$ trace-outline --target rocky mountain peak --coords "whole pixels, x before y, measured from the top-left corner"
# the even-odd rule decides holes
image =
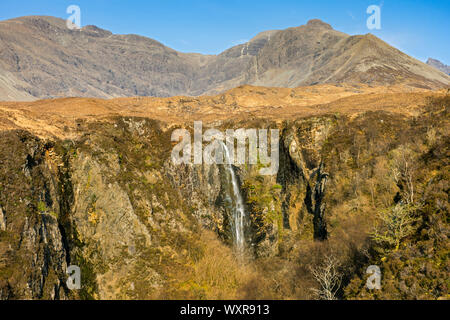
[[[450,75],[450,66],[447,65],[436,59],[430,58],[429,58],[426,63],[431,66],[439,70],[448,75]]]
[[[323,28],[333,30],[332,26],[330,24],[326,23],[319,19],[312,19],[307,22],[307,26],[309,26],[319,28]]]
[[[90,35],[95,36],[103,37],[112,35],[112,32],[105,30],[94,25],[89,25],[87,26],[82,28],[82,32],[83,31],[90,34]]]

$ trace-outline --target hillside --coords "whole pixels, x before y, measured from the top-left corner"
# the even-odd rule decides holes
[[[333,30],[331,26],[319,20],[312,20],[300,27],[262,32],[247,43],[233,47],[218,55],[206,55],[178,52],[154,40],[136,35],[117,35],[94,26],[87,26],[79,30],[69,30],[62,19],[38,16],[30,16],[0,22],[0,101],[24,101],[47,98],[68,97],[89,97],[106,98],[140,96],[166,97],[180,95],[194,96],[220,93],[243,84],[277,87],[296,87],[302,85],[347,83],[351,84],[362,83],[375,86],[400,84],[421,88],[441,88],[450,85],[450,77],[429,66],[406,55],[372,35],[352,36]]]
[[[294,88],[279,88],[244,86],[235,88],[214,96],[188,97],[183,96],[164,98],[149,97],[119,98],[109,100],[78,98],[66,98],[43,100],[32,102],[0,102],[0,129],[6,130],[19,129],[28,130],[44,138],[70,138],[78,135],[77,121],[81,119],[88,122],[115,116],[128,117],[143,117],[159,121],[165,126],[189,125],[196,121],[216,123],[262,119],[280,122],[294,118],[316,116],[327,114],[357,114],[372,111],[381,110],[402,115],[413,116],[418,112],[418,108],[431,98],[442,96],[447,90],[434,91],[422,89],[414,89],[402,86],[376,87],[365,85],[317,85]]]

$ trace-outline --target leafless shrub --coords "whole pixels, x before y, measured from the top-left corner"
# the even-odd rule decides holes
[[[391,171],[394,179],[396,183],[401,189],[403,198],[407,204],[413,204],[414,202],[415,190],[414,186],[415,166],[415,156],[412,150],[406,146],[402,146],[393,152],[393,157],[391,167]]]
[[[327,255],[321,264],[316,267],[311,267],[310,270],[314,278],[319,284],[319,289],[311,288],[311,289],[318,300],[337,300],[336,294],[340,288],[343,274],[339,270],[340,264],[338,260],[332,255]]]
[[[427,130],[426,137],[427,142],[430,147],[431,147],[436,143],[437,139],[437,132],[435,128],[431,128]]]

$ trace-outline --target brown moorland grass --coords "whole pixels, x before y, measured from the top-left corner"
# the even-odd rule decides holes
[[[415,116],[428,99],[446,96],[447,90],[436,91],[399,86],[379,87],[372,87],[365,85],[326,85],[292,88],[257,87],[245,85],[215,96],[156,98],[149,97],[119,98],[108,100],[89,98],[68,98],[44,100],[32,102],[0,102],[0,130],[21,129],[29,130],[41,137],[75,138],[77,134],[77,120],[105,121],[114,116],[133,116],[159,120],[168,125],[190,124],[194,121],[202,120],[207,123],[217,123],[228,120],[245,121],[259,119],[278,121],[335,113],[355,115],[368,111],[382,110],[408,116]]]

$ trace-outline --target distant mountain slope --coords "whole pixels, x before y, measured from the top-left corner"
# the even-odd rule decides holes
[[[430,58],[429,58],[427,62],[427,64],[433,67],[434,67],[439,70],[448,75],[450,75],[450,66],[446,65],[440,61],[436,59]]]
[[[449,78],[417,60],[410,57],[370,34],[362,36],[350,36],[333,30],[331,26],[318,20],[311,20],[307,25],[296,28],[291,28],[277,33],[272,39],[261,51],[257,59],[251,83],[258,85],[283,86],[291,87],[321,83],[361,83],[383,85],[401,83],[421,87],[438,87],[443,84],[449,84]]]
[[[64,20],[50,17],[26,17],[7,21],[0,22],[0,68],[13,74],[19,79],[25,82],[30,86],[17,85],[16,87],[35,97],[41,98],[71,96],[90,96],[104,98],[139,95],[158,96],[169,96],[175,93],[187,92],[194,73],[194,64],[177,52],[151,39],[134,35],[114,35],[107,31],[89,25],[80,31],[67,29]]]
[[[94,26],[87,26],[78,31],[68,29],[64,20],[52,17],[30,16],[0,22],[0,100],[24,100],[70,96],[106,98],[134,96],[154,96],[197,95],[217,93],[244,84],[290,87],[320,83],[363,83],[377,85],[402,84],[426,88],[438,88],[450,85],[450,77],[427,65],[406,55],[372,35],[352,36],[333,30],[331,26],[319,20],[311,20],[304,26],[278,31],[263,32],[247,43],[233,47],[218,55],[205,55],[178,52],[154,40],[136,35],[116,35]]]

